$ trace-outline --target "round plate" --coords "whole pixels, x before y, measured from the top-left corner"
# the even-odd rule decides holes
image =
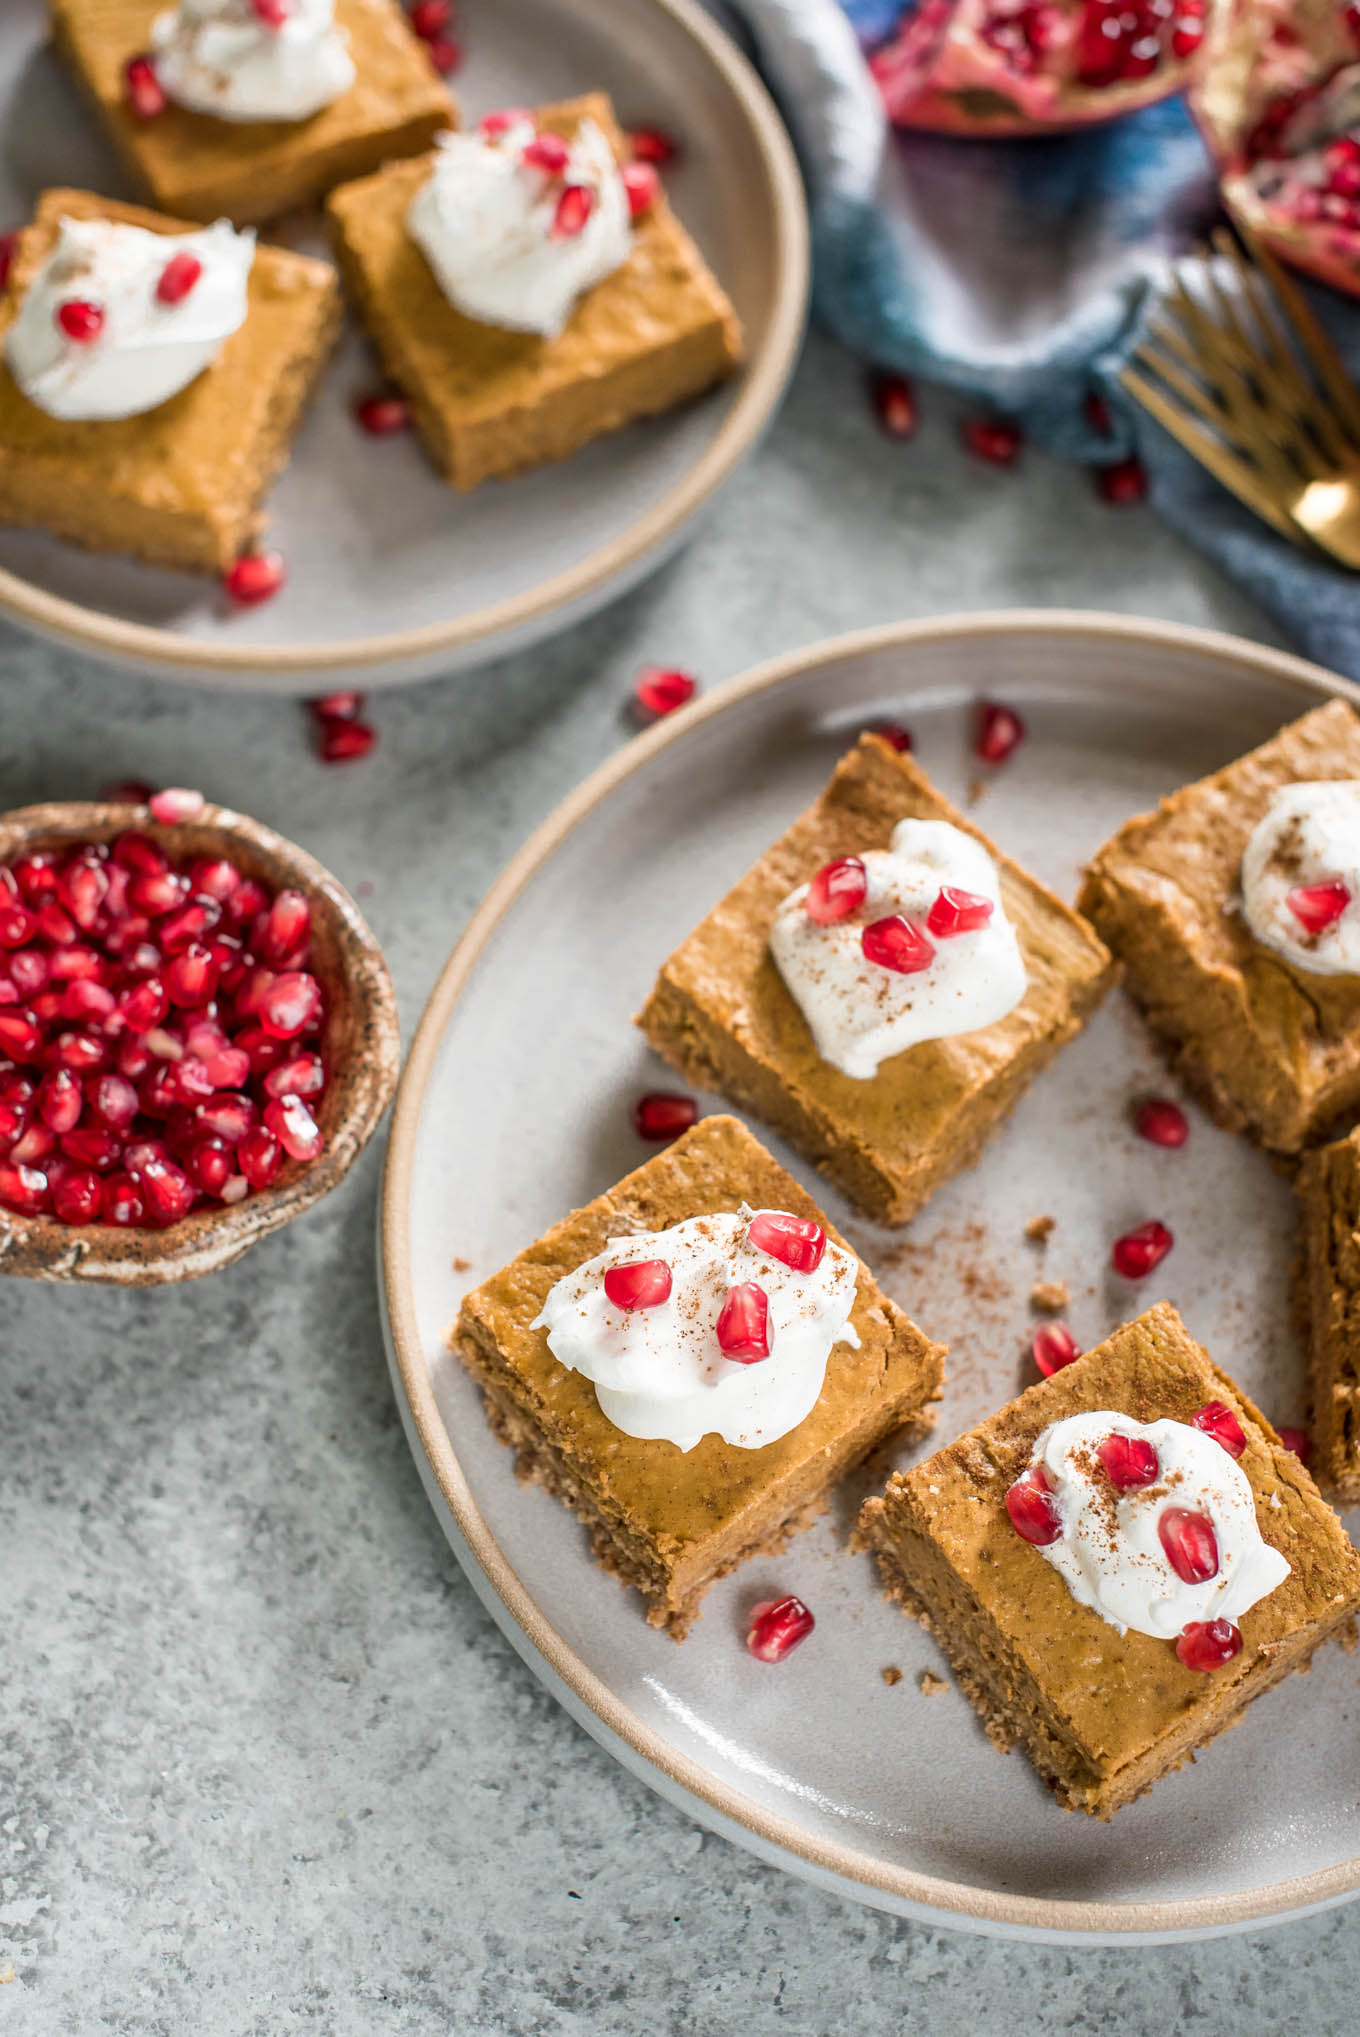
[[[735,303],[747,334],[748,364],[732,382],[699,402],[604,438],[563,463],[459,497],[436,476],[413,438],[373,442],[356,429],[350,406],[379,379],[364,340],[351,326],[269,501],[270,536],[289,561],[289,585],[258,611],[230,612],[214,582],[68,546],[40,532],[0,530],[0,612],[98,655],[187,681],[283,692],[316,692],[318,674],[341,674],[370,686],[449,672],[563,627],[624,591],[679,543],[690,521],[751,450],[777,408],[798,351],[808,287],[807,224],[800,180],[788,139],[754,70],[692,0],[461,0],[459,25],[469,57],[456,82],[467,119],[498,103],[541,103],[603,86],[626,123],[658,123],[683,139],[684,158],[666,180],[677,209]],[[6,0],[0,11],[0,225],[26,218],[36,193],[55,182],[126,195],[126,182],[54,54],[44,47],[43,0]],[[284,237],[320,249],[313,226]]]
[[[880,1596],[871,1562],[844,1546],[860,1498],[883,1483],[887,1466],[846,1487],[821,1525],[716,1585],[682,1645],[646,1626],[639,1600],[590,1562],[584,1531],[551,1496],[520,1485],[446,1339],[461,1296],[554,1222],[648,1156],[629,1130],[629,1099],[667,1078],[630,1023],[665,955],[817,792],[860,727],[883,715],[908,719],[930,775],[1030,869],[1070,898],[1081,862],[1130,814],[1256,743],[1330,692],[1360,693],[1304,662],[1210,632],[1096,616],[1024,613],[893,627],[824,644],[751,673],[628,745],[564,804],[518,855],[473,920],[439,980],[412,1050],[395,1110],[383,1203],[383,1272],[397,1391],[429,1492],[469,1576],[519,1651],[591,1732],[696,1818],[845,1893],[902,1913],[997,1931],[1076,1939],[1203,1935],[1340,1901],[1360,1888],[1360,1807],[1353,1784],[1356,1659],[1330,1647],[1187,1767],[1106,1824],[1058,1811],[1021,1754],[996,1753],[959,1692],[922,1693],[921,1673],[946,1669],[933,1642]],[[1069,1282],[1071,1323],[1085,1347],[1162,1295],[1277,1421],[1300,1420],[1303,1370],[1288,1316],[1293,1197],[1262,1155],[1193,1114],[1190,1144],[1174,1153],[1137,1141],[1127,1123],[1131,1099],[1167,1084],[1132,1008],[1117,994],[1026,1098],[974,1170],[946,1187],[905,1232],[858,1221],[802,1161],[771,1141],[912,1317],[951,1349],[935,1445],[949,1441],[1031,1382],[1029,1291],[1039,1277]],[[743,1615],[755,1601],[791,1590],[814,1608],[817,1633],[780,1668],[754,1663],[742,1645]],[[978,796],[969,709],[980,693],[1017,705],[1029,739]],[[1170,1223],[1178,1244],[1157,1274],[1135,1290],[1106,1274],[1110,1237],[1154,1214]],[[1046,1250],[1026,1241],[1025,1224],[1040,1214],[1057,1219]]]

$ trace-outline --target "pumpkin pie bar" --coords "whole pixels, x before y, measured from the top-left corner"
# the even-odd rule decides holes
[[[709,1585],[751,1556],[772,1551],[824,1509],[837,1481],[890,1436],[931,1422],[944,1356],[889,1299],[796,1183],[737,1120],[717,1115],[701,1122],[606,1193],[562,1221],[464,1300],[453,1347],[481,1389],[493,1429],[516,1452],[519,1474],[560,1497],[586,1525],[596,1561],[646,1598],[649,1622],[681,1639]]]
[[[132,226],[156,235],[179,235],[196,230],[182,221],[78,191],[57,189],[43,193],[30,226],[23,230],[0,302],[0,524],[41,528],[93,549],[128,553],[154,564],[209,572],[227,569],[262,527],[261,499],[286,460],[301,417],[339,332],[339,281],[328,263],[281,249],[256,246],[246,286],[246,316],[203,371],[167,400],[136,415],[70,419],[52,415],[24,396],[4,356],[8,337],[29,289],[58,243],[63,220]]]
[[[1286,1155],[1319,1142],[1360,1107],[1360,715],[1337,699],[1313,710],[1248,755],[1165,799],[1154,812],[1129,820],[1089,865],[1079,903],[1123,965],[1127,986],[1180,1073],[1220,1123]]]
[[[745,1108],[775,1128],[874,1219],[902,1224],[953,1174],[970,1165],[1036,1075],[1080,1029],[1112,980],[1112,959],[1087,923],[1000,851],[937,792],[915,762],[872,734],[839,763],[827,789],[666,961],[638,1021],[651,1045],[690,1081]],[[775,960],[781,927],[789,952]],[[827,1022],[819,1035],[807,1013]],[[884,911],[897,898],[906,911]]]
[[[887,1594],[934,1634],[999,1750],[1021,1745],[1062,1806],[1107,1818],[1237,1720],[1248,1702],[1308,1663],[1315,1648],[1352,1621],[1360,1601],[1360,1559],[1297,1456],[1283,1447],[1269,1423],[1191,1337],[1173,1307],[1162,1303],[917,1467],[894,1477],[862,1510],[858,1541],[876,1555]]]
[[[1304,1156],[1297,1183],[1301,1204],[1303,1253],[1300,1290],[1308,1350],[1314,1469],[1319,1483],[1339,1505],[1360,1504],[1360,1130],[1344,1138]]]
[[[658,186],[633,221],[620,264],[584,289],[558,331],[519,330],[455,307],[407,223],[413,203],[437,171],[438,153],[397,163],[332,193],[326,208],[342,273],[387,371],[410,402],[415,425],[434,464],[459,491],[565,458],[600,435],[674,407],[730,375],[741,361],[742,343],[736,313]],[[550,162],[551,138],[574,144],[587,126],[601,135],[616,164],[624,164],[627,150],[607,96],[595,93],[523,117],[536,134],[531,145]],[[578,230],[566,188],[559,195],[570,234]]]
[[[53,41],[101,118],[118,152],[144,194],[164,212],[204,222],[224,215],[239,224],[260,223],[319,200],[338,183],[364,175],[386,161],[426,149],[438,131],[456,124],[457,108],[398,0],[336,0],[334,23],[352,66],[352,83],[307,118],[233,119],[174,101],[146,71],[128,70],[152,64],[153,24],[166,13],[170,0],[49,0]],[[150,95],[139,108],[138,83]]]

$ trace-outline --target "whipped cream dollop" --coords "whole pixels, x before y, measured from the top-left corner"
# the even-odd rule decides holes
[[[357,78],[345,33],[334,25],[334,0],[275,0],[275,4],[257,6],[254,0],[181,0],[181,4],[157,16],[151,28],[150,55],[158,80],[171,100],[190,110],[234,122],[306,120],[349,90]]]
[[[1261,1538],[1251,1485],[1235,1459],[1211,1436],[1190,1425],[1166,1418],[1146,1425],[1118,1412],[1104,1410],[1073,1416],[1051,1425],[1037,1439],[1032,1463],[1041,1467],[1051,1487],[1064,1532],[1038,1552],[1061,1573],[1075,1598],[1121,1632],[1131,1629],[1154,1638],[1175,1639],[1189,1623],[1223,1619],[1232,1623],[1281,1584],[1291,1570],[1287,1558]],[[1219,1555],[1216,1573],[1201,1583],[1186,1583],[1169,1561],[1158,1527],[1167,1508],[1185,1509],[1211,1521]],[[1099,1448],[1112,1434],[1142,1440],[1157,1454],[1156,1482],[1119,1493],[1100,1467]]]
[[[1318,974],[1360,974],[1360,782],[1352,780],[1298,782],[1278,789],[1247,842],[1241,873],[1245,917],[1254,937],[1300,970]],[[1341,886],[1329,899],[1328,887]]]
[[[120,223],[63,218],[54,248],[30,284],[6,340],[6,358],[17,385],[30,401],[53,417],[66,420],[105,420],[132,417],[157,407],[195,380],[246,318],[248,277],[254,257],[254,233],[235,231],[227,221],[175,237]],[[200,272],[185,293],[168,302],[160,296],[168,266],[180,256],[200,263]],[[78,306],[83,337],[74,337],[62,326],[63,307]],[[180,277],[166,287],[172,297]]]
[[[1023,999],[1028,981],[1016,934],[1003,909],[997,867],[980,843],[948,822],[905,819],[895,828],[889,850],[866,850],[860,857],[868,883],[864,899],[851,916],[824,925],[807,912],[808,884],[796,888],[777,908],[768,939],[773,959],[808,1024],[821,1057],[853,1079],[872,1079],[883,1061],[923,1042],[976,1031],[1003,1018]],[[987,924],[943,937],[927,936],[935,951],[926,968],[904,975],[868,959],[861,938],[866,925],[898,914],[922,931],[944,886],[987,900],[992,908]]]
[[[553,338],[561,332],[580,295],[622,266],[631,250],[630,210],[626,189],[606,135],[594,120],[583,119],[566,149],[561,169],[550,170],[524,158],[538,135],[532,120],[520,118],[477,130],[440,135],[432,172],[409,206],[407,224],[450,303],[465,316],[486,324]],[[575,190],[589,195],[575,202],[584,224],[558,218],[566,194]]]
[[[610,1239],[603,1251],[552,1286],[534,1326],[544,1328],[553,1356],[594,1382],[599,1408],[616,1427],[632,1437],[668,1440],[687,1453],[709,1432],[747,1450],[764,1447],[798,1427],[819,1400],[831,1347],[841,1341],[857,1347],[860,1340],[849,1319],[856,1293],[857,1263],[852,1254],[828,1239],[818,1267],[801,1273],[753,1246],[747,1232],[756,1212],[745,1206],[739,1210],[688,1219],[662,1231]],[[747,1364],[727,1358],[718,1344],[717,1320],[731,1287],[754,1282],[764,1290],[768,1303],[770,1356]],[[658,1305],[624,1310],[608,1300],[603,1279],[610,1269],[660,1259],[672,1271],[671,1293]]]

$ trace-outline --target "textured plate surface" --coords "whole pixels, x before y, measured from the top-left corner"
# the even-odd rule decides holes
[[[807,277],[806,226],[799,176],[783,129],[753,71],[691,0],[464,0],[459,19],[469,58],[455,82],[467,119],[503,102],[539,103],[603,85],[626,123],[657,122],[684,139],[685,159],[666,179],[677,209],[734,301],[746,328],[749,358],[743,374],[702,401],[600,441],[563,464],[459,498],[437,478],[412,439],[373,442],[355,428],[350,405],[378,379],[365,342],[351,326],[270,501],[270,537],[288,560],[289,586],[258,611],[227,613],[212,582],[70,547],[41,533],[0,529],[0,609],[102,655],[163,669],[167,676],[281,691],[315,691],[317,671],[352,668],[370,684],[444,672],[534,639],[622,592],[680,540],[686,524],[756,442],[781,397],[801,336]],[[132,196],[111,153],[43,36],[43,0],[4,0],[0,8],[0,230],[25,218],[38,191],[54,182]],[[306,223],[285,239],[320,246]]]
[[[1357,1657],[1331,1647],[1200,1757],[1106,1826],[1057,1810],[1021,1756],[995,1753],[960,1694],[922,1695],[920,1673],[944,1668],[931,1640],[879,1597],[869,1559],[846,1553],[845,1534],[865,1485],[844,1491],[829,1517],[775,1560],[756,1560],[716,1588],[681,1646],[645,1626],[637,1599],[591,1565],[582,1530],[551,1497],[519,1486],[444,1338],[462,1292],[646,1155],[628,1128],[630,1098],[667,1077],[630,1025],[662,957],[818,789],[858,728],[890,712],[910,721],[925,768],[958,800],[979,775],[969,752],[970,702],[993,693],[1022,708],[1031,735],[972,810],[1000,844],[1070,897],[1081,861],[1129,814],[1248,747],[1343,683],[1293,659],[1210,633],[1102,618],[1024,615],[902,627],[838,641],[760,670],[634,743],[576,793],[513,863],[453,954],[429,1006],[397,1100],[384,1205],[384,1273],[399,1394],[429,1491],[471,1576],[510,1636],[591,1731],[696,1815],[821,1880],[902,1912],[1051,1937],[1204,1934],[1341,1899],[1360,1886],[1360,1807],[1354,1787]],[[1085,1346],[1162,1295],[1278,1422],[1300,1420],[1303,1386],[1286,1293],[1295,1233],[1291,1191],[1260,1156],[1195,1113],[1183,1152],[1148,1147],[1127,1128],[1131,1100],[1168,1085],[1128,1005],[1117,995],[1028,1097],[973,1172],[950,1184],[903,1233],[885,1233],[852,1217],[799,1159],[774,1149],[825,1203],[902,1306],[952,1350],[936,1442],[948,1441],[1030,1382],[1028,1291],[1040,1275],[1070,1283],[1072,1326]],[[751,1661],[740,1638],[751,1603],[792,1589],[815,1609],[817,1633],[784,1667]],[[1178,1244],[1159,1272],[1136,1289],[1106,1274],[1110,1238],[1152,1214],[1170,1223]],[[1042,1254],[1023,1234],[1039,1214],[1057,1219]]]

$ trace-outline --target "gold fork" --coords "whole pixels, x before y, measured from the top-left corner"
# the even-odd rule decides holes
[[[1243,233],[1251,257],[1225,229],[1213,234],[1214,247],[1235,276],[1236,292],[1225,288],[1223,274],[1205,260],[1195,264],[1201,290],[1186,288],[1186,264],[1176,265],[1175,282],[1133,359],[1159,381],[1128,367],[1120,382],[1219,481],[1286,538],[1307,548],[1318,548],[1350,568],[1360,569],[1360,396],[1307,302],[1270,252]]]

